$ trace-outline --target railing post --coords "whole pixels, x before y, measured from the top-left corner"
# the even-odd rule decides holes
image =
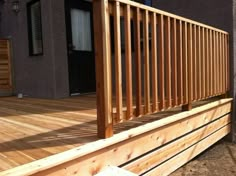
[[[113,136],[113,131],[112,108],[112,100],[111,67],[111,58],[110,39],[109,6],[108,0],[94,0],[93,3],[94,27],[94,36],[95,50],[96,72],[96,77],[97,111],[97,122],[98,138],[107,138]]]

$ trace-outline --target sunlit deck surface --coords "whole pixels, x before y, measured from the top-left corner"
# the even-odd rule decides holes
[[[85,95],[81,96],[57,100],[26,98],[20,99],[13,97],[0,98],[0,171],[6,170],[24,164],[55,154],[98,140],[96,132],[97,132],[96,119],[96,99],[95,95]],[[170,115],[181,111],[178,107],[171,110],[151,115],[124,123],[115,126],[115,133],[121,132]],[[198,105],[206,103],[201,101]]]

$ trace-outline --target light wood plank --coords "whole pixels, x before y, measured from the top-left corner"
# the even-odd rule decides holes
[[[144,175],[153,176],[163,176],[168,175],[177,169],[185,164],[192,159],[205,150],[224,137],[228,134],[230,133],[231,127],[232,126],[228,125],[227,126],[221,129],[207,138],[206,138],[195,145],[192,146],[186,150],[174,157],[169,160],[158,167],[151,171]]]
[[[143,157],[132,162],[125,166],[124,165],[124,169],[128,170],[136,174],[140,175],[149,170],[162,163],[166,161],[170,158],[190,147],[203,139],[209,135],[215,132],[224,126],[229,124],[230,122],[230,115],[227,115],[222,118],[189,134],[177,140],[148,154]]]

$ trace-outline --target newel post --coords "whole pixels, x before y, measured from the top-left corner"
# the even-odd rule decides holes
[[[111,74],[111,57],[110,40],[109,7],[108,0],[93,0],[93,10],[94,36],[95,50],[96,72],[96,85],[97,107],[97,122],[98,138],[107,138],[113,136],[112,103],[112,88],[111,79],[112,81]]]

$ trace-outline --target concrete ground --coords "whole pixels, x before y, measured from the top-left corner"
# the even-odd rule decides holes
[[[224,140],[221,140],[213,146],[203,153],[195,158],[184,166],[176,171],[170,176],[236,176],[236,144],[233,144]]]

